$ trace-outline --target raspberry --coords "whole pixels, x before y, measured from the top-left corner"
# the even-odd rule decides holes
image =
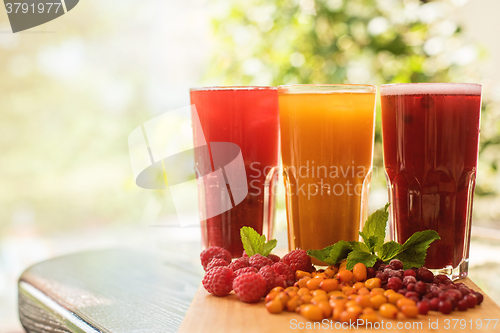
[[[200,257],[201,263],[204,269],[207,270],[207,266],[212,258],[219,258],[223,259],[229,263],[232,259],[230,252],[220,247],[217,247],[213,246],[215,247],[210,247],[201,252]]]
[[[277,274],[283,278],[285,282],[287,287],[293,286],[295,282],[295,276],[294,272],[291,268],[291,267],[284,263],[280,262],[281,263],[273,263],[272,267],[276,274]]]
[[[206,270],[207,271],[208,271],[213,268],[219,266],[228,266],[229,264],[226,260],[219,258],[212,258],[208,264]]]
[[[217,296],[223,296],[228,294],[231,292],[234,275],[233,271],[229,268],[225,266],[218,266],[213,268],[205,274],[202,282],[204,287],[208,292]]]
[[[248,273],[256,273],[259,271],[256,268],[252,267],[247,267],[239,269],[235,271],[234,270],[235,277],[236,277],[243,274]]]
[[[250,266],[257,268],[259,271],[262,267],[266,266],[269,266],[273,264],[273,261],[270,259],[261,255],[262,254],[256,254],[251,257],[250,256],[249,262]]]
[[[245,273],[235,278],[233,284],[233,288],[237,296],[241,301],[249,303],[256,302],[260,300],[265,294],[266,290],[266,282],[264,278],[260,275],[256,273]]]
[[[279,262],[280,262],[281,258],[278,256],[274,254],[269,254],[267,257],[273,261],[274,263]]]
[[[247,257],[248,259],[248,256],[246,252],[244,251],[246,250],[243,250],[242,257]]]
[[[278,286],[278,279],[279,275],[275,273],[274,269],[270,266],[264,266],[259,270],[258,274],[262,276],[265,279],[266,283],[266,294],[270,292],[274,287]],[[282,284],[284,281],[282,276],[280,280]],[[283,285],[279,285],[282,286],[283,288]]]
[[[235,271],[241,268],[249,267],[249,261],[248,257],[242,257],[237,259],[230,264],[229,263],[229,268],[233,269],[233,271]]]
[[[308,272],[312,272],[313,268],[312,266],[311,259],[307,254],[305,250],[293,250],[284,256],[281,260],[284,263],[288,265],[295,271],[300,270]]]

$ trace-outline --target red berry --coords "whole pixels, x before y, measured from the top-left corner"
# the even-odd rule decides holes
[[[249,303],[256,302],[260,300],[265,294],[266,290],[266,282],[264,278],[260,275],[256,273],[245,273],[235,278],[233,284],[233,288],[237,296],[241,301]]]
[[[415,291],[415,283],[409,283],[406,287],[407,290],[410,291]]]
[[[408,269],[404,271],[404,277],[409,276],[416,277],[416,273],[415,271],[411,269]]]
[[[291,267],[284,263],[280,262],[278,263],[273,263],[272,267],[276,274],[277,274],[283,278],[285,282],[287,287],[293,286],[295,282],[295,276],[294,272],[291,268]]]
[[[376,275],[376,270],[372,267],[368,267],[367,270],[367,279],[374,278]]]
[[[200,257],[201,263],[204,269],[207,270],[207,266],[211,260],[211,259],[215,258],[219,258],[224,259],[227,263],[231,262],[232,258],[231,253],[228,251],[220,247],[217,247],[213,246],[215,247],[210,247],[201,252]]]
[[[451,313],[452,309],[452,305],[449,301],[445,300],[441,300],[443,301],[439,302],[439,311],[444,314],[448,314]]]
[[[427,314],[430,309],[430,305],[428,301],[424,300],[423,300],[417,303],[417,305],[418,309],[420,314],[425,315]]]
[[[406,275],[408,276],[404,276],[403,281],[403,285],[406,286],[411,283],[411,284],[415,284],[417,282],[415,277],[410,275]],[[413,272],[412,269],[411,271]]]
[[[248,257],[242,257],[238,258],[231,263],[229,264],[229,268],[233,269],[233,271],[235,271],[242,268],[249,267],[249,261]]]
[[[284,263],[288,265],[295,271],[300,270],[308,272],[312,272],[313,270],[311,259],[307,254],[306,250],[293,250],[284,256],[281,260]]]
[[[467,302],[468,307],[471,308],[475,307],[477,304],[477,297],[472,294],[468,294],[470,295],[466,295],[463,299]]]
[[[457,305],[457,309],[460,311],[466,311],[468,309],[468,305],[466,300],[464,299],[462,299],[458,301]]]
[[[403,269],[403,264],[400,260],[396,259],[394,259],[390,261],[389,265],[393,266],[395,270]]]
[[[246,267],[239,269],[235,271],[234,270],[235,277],[236,277],[243,274],[248,273],[256,273],[259,271],[256,268],[252,267]]]
[[[415,285],[415,291],[421,295],[423,295],[427,293],[427,285],[426,283],[422,281],[418,281]]]
[[[376,273],[376,278],[379,278],[383,284],[384,283],[387,282],[389,277],[387,273],[383,272],[380,272],[380,271]]]
[[[283,278],[281,277],[280,281],[278,281],[278,279],[279,275],[275,273],[274,269],[270,266],[264,266],[259,270],[258,274],[262,276],[265,279],[266,283],[266,294],[270,292],[273,288],[278,286],[286,287],[284,286],[283,286],[284,282]],[[280,285],[278,285],[278,282],[283,283]]]
[[[439,309],[439,304],[441,300],[437,297],[435,298],[434,298],[429,301],[430,309],[434,311],[438,311]]]
[[[202,283],[204,287],[208,292],[217,296],[223,296],[228,294],[231,292],[234,275],[233,271],[229,268],[225,266],[217,266],[207,272],[204,277]]]
[[[280,262],[281,258],[278,256],[274,254],[269,254],[267,257],[273,261],[274,263],[279,262]]]
[[[400,278],[396,277],[392,277],[388,279],[387,288],[392,290],[397,291],[403,287],[403,284]]]
[[[269,266],[273,264],[272,260],[259,254],[255,254],[249,258],[249,262],[250,266],[257,268],[259,271],[262,267],[266,266]]]
[[[484,298],[482,294],[478,292],[474,292],[473,295],[476,296],[477,300],[477,305],[479,305],[483,302]]]
[[[432,272],[426,268],[424,267],[422,267],[418,269],[416,279],[422,281],[429,283],[430,283],[434,281],[434,276]]]
[[[208,271],[213,268],[219,266],[228,266],[229,264],[226,260],[219,258],[212,258],[207,266],[206,271]]]

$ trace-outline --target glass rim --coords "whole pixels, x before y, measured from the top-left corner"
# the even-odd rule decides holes
[[[278,86],[278,93],[285,94],[322,94],[345,93],[376,93],[377,88],[375,85],[363,84],[292,84],[290,85],[282,85]]]
[[[241,90],[257,91],[260,90],[277,90],[277,87],[271,86],[209,86],[205,87],[194,87],[189,89],[190,92],[199,91],[222,91]]]
[[[475,83],[455,83],[451,82],[445,83],[433,83],[428,82],[424,83],[402,83],[384,84],[380,86],[380,95],[383,96],[408,95],[427,94],[436,95],[456,95],[460,94],[471,95],[481,95],[482,91],[482,85]]]

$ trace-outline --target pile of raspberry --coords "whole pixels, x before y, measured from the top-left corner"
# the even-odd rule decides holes
[[[367,268],[367,279],[372,278],[377,278],[381,280],[382,288],[387,289],[391,289],[416,302],[419,309],[420,314],[427,314],[428,310],[439,311],[444,314],[448,314],[454,310],[464,311],[482,303],[484,295],[471,289],[463,283],[455,283],[449,279],[446,275],[434,275],[429,269],[425,267],[403,270],[403,265],[400,260],[394,259],[387,265],[380,260],[371,268]]]
[[[311,273],[314,269],[311,262],[311,259],[304,250],[294,250],[287,254],[282,258],[274,254],[270,254],[266,257],[258,254],[249,257],[244,251],[242,257],[233,260],[230,252],[220,247],[209,247],[200,254],[201,263],[206,272],[202,282],[205,289],[210,293],[216,296],[224,296],[228,294],[233,290],[237,296],[241,301],[250,303],[258,301],[268,293],[275,287],[281,287],[285,288],[294,285],[296,281],[295,276],[295,272],[299,270]]]

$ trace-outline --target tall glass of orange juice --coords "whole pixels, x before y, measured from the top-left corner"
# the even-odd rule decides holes
[[[376,87],[371,85],[288,85],[278,87],[280,120],[281,142],[287,213],[289,249],[321,249],[340,240],[353,241],[359,238],[358,232],[367,215],[368,194],[372,171]]]

